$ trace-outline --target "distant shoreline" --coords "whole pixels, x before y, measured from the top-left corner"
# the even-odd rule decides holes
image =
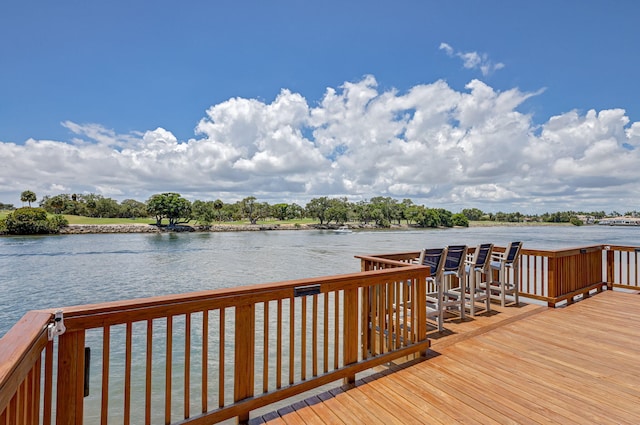
[[[250,231],[297,230],[331,230],[338,227],[337,225],[302,224],[294,224],[284,223],[247,225],[225,224],[216,224],[209,226],[178,226],[174,228],[160,227],[150,224],[130,223],[132,224],[71,224],[60,229],[60,234],[99,234],[132,233],[161,233],[184,232],[227,232]],[[571,223],[546,223],[532,222],[522,223],[478,221],[470,223],[469,227],[513,227],[536,226],[569,226]],[[372,225],[353,224],[348,226],[354,229],[384,230],[403,229],[425,229],[405,225],[394,225],[390,228],[383,228]]]

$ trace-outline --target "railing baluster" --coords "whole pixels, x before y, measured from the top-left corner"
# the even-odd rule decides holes
[[[269,314],[270,305],[267,300],[264,304],[263,331],[263,388],[262,390],[264,394],[268,391],[269,377],[269,331],[270,327]]]
[[[102,366],[101,400],[101,424],[106,425],[108,422],[109,386],[110,353],[110,326],[104,326],[103,331]]]
[[[201,412],[204,413],[208,411],[208,362],[209,340],[209,333],[208,329],[209,325],[209,311],[205,309],[202,314],[202,361],[201,384],[201,404],[202,408]]]
[[[303,296],[301,299],[301,325],[300,323],[301,331],[301,339],[300,344],[301,348],[300,361],[301,363],[300,368],[301,376],[300,380],[306,380],[306,336],[307,314],[307,297]]]
[[[151,403],[152,387],[153,343],[153,319],[148,319],[146,325],[146,350],[145,357],[146,355],[145,374],[145,424],[151,424]]]
[[[289,385],[292,385],[294,381],[294,373],[295,351],[295,305],[294,300],[295,300],[292,296],[289,300]]]
[[[409,292],[416,283],[412,280],[408,284],[406,283],[401,286],[402,288],[402,331],[403,339],[406,345],[415,341],[412,337],[409,341],[410,336],[409,331],[409,321],[408,312]],[[411,326],[412,330],[414,328]]]
[[[312,300],[313,300],[312,309],[313,310],[312,317],[312,373],[315,378],[318,374],[318,316],[318,295],[314,293]]]
[[[235,313],[235,357],[234,380],[234,401],[237,402],[252,396],[254,392],[254,370],[255,348],[254,337],[255,339],[255,304],[236,306]],[[243,423],[247,422],[249,418],[249,411],[239,415],[239,421]]]
[[[323,343],[323,372],[326,373],[328,372],[329,345],[329,293],[324,293],[323,296],[324,309],[323,314],[324,314]]]
[[[363,360],[369,358],[370,351],[370,347],[369,330],[368,324],[370,320],[370,288],[362,288],[361,321],[362,325],[361,334],[362,339],[361,350],[361,355]]]
[[[626,277],[626,284],[629,285],[630,285],[631,280],[630,279],[630,258],[631,254],[630,252],[626,252],[626,272],[627,270]]]
[[[358,327],[358,288],[350,288],[344,290],[343,305],[342,309],[344,321],[343,342],[344,346],[343,350],[344,366],[357,363],[358,359],[358,335],[357,331]],[[345,378],[345,382],[349,384],[355,383],[355,373]]]
[[[282,372],[283,374],[282,366],[283,340],[282,336],[283,330],[283,319],[282,299],[278,299],[277,304],[277,330],[276,353],[276,388],[279,389],[282,387]]]
[[[384,314],[385,308],[384,308],[386,297],[385,289],[384,285],[380,283],[381,284],[376,285],[378,300],[376,321],[377,325],[376,332],[377,330],[377,354],[384,354],[385,350],[385,344],[384,340],[385,326]]]
[[[42,356],[39,356],[36,362],[34,372],[33,391],[32,396],[31,409],[32,413],[30,418],[30,422],[36,424],[40,423],[40,408],[41,392],[42,372]]]
[[[8,424],[11,425],[16,424],[18,420],[18,408],[19,388],[18,389],[18,390],[12,399],[7,410],[8,410],[8,416],[7,414]]]
[[[334,369],[337,369],[339,366],[339,338],[340,316],[340,310],[339,306],[340,304],[339,295],[339,291],[334,291]]]
[[[132,351],[132,323],[127,321],[126,328],[125,356],[124,397],[124,425],[130,425],[131,407],[131,373]]]
[[[221,408],[224,406],[225,402],[225,354],[226,356],[225,347],[226,340],[225,335],[226,330],[225,319],[225,308],[221,308],[219,315],[219,341],[220,339],[219,348],[219,374],[218,407]]]
[[[25,403],[27,395],[27,379],[20,384],[18,389],[17,396],[17,404],[16,419],[16,423],[22,424],[26,424],[26,405]]]
[[[636,273],[636,277],[633,283],[636,286],[638,286],[638,281],[640,278],[640,272],[638,269],[638,251],[634,251],[633,253],[633,257],[634,263],[633,261],[633,266],[635,269]]]
[[[165,424],[171,424],[171,415],[172,369],[172,350],[173,328],[173,315],[168,315],[166,322],[166,352],[165,357],[166,361],[165,370]]]
[[[187,312],[185,319],[185,333],[184,356],[184,418],[186,419],[190,417],[190,394],[191,390],[190,385],[191,361],[191,314]]]
[[[43,425],[51,425],[52,417],[52,399],[53,387],[52,383],[53,377],[53,366],[54,348],[53,341],[49,341],[46,346],[45,351],[44,380],[43,421]]]

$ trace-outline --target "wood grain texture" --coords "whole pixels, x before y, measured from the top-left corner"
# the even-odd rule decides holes
[[[640,294],[606,291],[561,309],[551,309],[535,306],[492,308],[492,314],[483,314],[452,325],[455,329],[436,336],[426,360],[416,360],[401,364],[391,364],[377,374],[359,379],[353,389],[341,388],[314,396],[308,402],[292,407],[296,414],[289,423],[306,424],[316,423],[320,412],[332,411],[324,423],[333,423],[334,414],[346,423],[415,423],[444,424],[456,422],[483,424],[545,424],[550,423],[637,424],[640,417],[640,318]],[[279,423],[262,416],[263,423]]]

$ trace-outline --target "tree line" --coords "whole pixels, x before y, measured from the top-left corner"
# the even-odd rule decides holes
[[[54,196],[45,196],[40,202],[40,207],[51,214],[64,214],[103,218],[129,218],[154,217],[157,225],[161,225],[166,221],[170,227],[193,221],[198,225],[207,226],[217,222],[249,221],[252,225],[262,220],[276,220],[280,221],[306,219],[318,220],[322,224],[342,224],[348,222],[357,222],[385,227],[404,222],[423,227],[439,227],[468,226],[468,219],[461,213],[455,214],[443,208],[428,208],[422,205],[417,205],[407,198],[401,202],[389,197],[375,197],[367,201],[351,202],[345,197],[332,198],[326,197],[313,198],[304,206],[294,203],[280,203],[272,204],[261,202],[255,197],[251,196],[232,203],[226,203],[219,199],[212,201],[195,200],[190,201],[174,191],[152,195],[145,203],[128,198],[120,203],[113,199],[94,194],[62,194]]]
[[[432,208],[416,204],[410,199],[399,200],[389,197],[378,196],[367,200],[352,202],[345,197],[314,197],[304,206],[293,203],[281,203],[271,204],[259,201],[253,195],[232,203],[226,203],[219,199],[212,201],[197,200],[191,201],[174,192],[166,192],[152,195],[145,203],[129,198],[121,202],[96,194],[61,194],[53,196],[43,196],[38,206],[47,213],[55,215],[74,215],[101,218],[154,218],[159,226],[166,222],[169,227],[191,222],[198,225],[209,226],[216,222],[248,221],[253,224],[261,220],[295,220],[306,219],[317,220],[322,225],[339,224],[353,222],[384,227],[403,223],[420,227],[441,227],[468,226],[470,221],[520,222],[549,222],[583,224],[577,217],[583,215],[597,220],[607,216],[604,211],[588,212],[567,211],[534,215],[526,215],[521,213],[485,212],[477,208],[464,209],[457,213],[441,208]],[[30,205],[38,199],[33,191],[27,190],[21,193],[21,201]],[[13,205],[1,204],[0,208],[13,209]],[[626,214],[636,215],[635,211]]]

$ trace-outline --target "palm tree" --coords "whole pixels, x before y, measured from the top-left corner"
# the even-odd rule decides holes
[[[213,204],[214,209],[217,211],[218,215],[218,220],[220,223],[221,219],[221,210],[223,207],[224,206],[223,201],[219,200],[221,199],[216,199]]]
[[[29,190],[26,190],[21,193],[21,197],[20,198],[21,202],[28,202],[29,206],[30,208],[31,206],[31,202],[35,202],[37,198],[35,193],[34,192]]]

